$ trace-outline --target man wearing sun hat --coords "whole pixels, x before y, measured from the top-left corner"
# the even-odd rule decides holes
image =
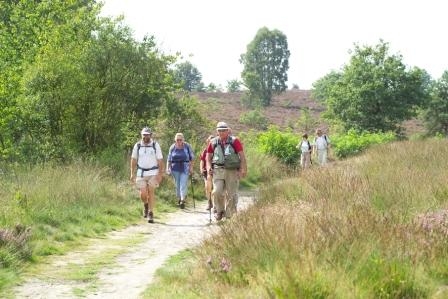
[[[140,197],[144,206],[144,217],[148,219],[148,223],[154,223],[155,192],[155,188],[157,188],[162,180],[162,178],[164,171],[163,154],[160,146],[156,141],[152,139],[152,132],[150,128],[146,127],[141,130],[142,139],[134,145],[131,157],[131,174],[130,178],[131,182],[135,183],[140,192]]]
[[[225,215],[228,219],[236,212],[238,200],[238,195],[239,179],[244,178],[247,173],[247,166],[242,144],[238,138],[230,135],[230,127],[223,121],[217,123],[216,130],[218,135],[211,140],[207,148],[206,160],[208,176],[213,176],[213,188],[212,195],[215,207],[217,211],[216,216],[216,220],[221,220]]]

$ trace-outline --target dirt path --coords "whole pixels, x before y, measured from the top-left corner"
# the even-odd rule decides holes
[[[40,268],[39,273],[30,275],[23,284],[15,289],[16,298],[43,298],[48,299],[55,298],[114,298],[127,299],[138,298],[151,282],[155,272],[169,257],[185,249],[193,247],[212,234],[220,231],[213,217],[210,225],[208,211],[205,211],[206,203],[196,204],[196,210],[191,207],[171,214],[165,220],[155,219],[155,224],[148,224],[142,217],[142,222],[123,230],[110,233],[105,238],[93,239],[85,249],[71,252],[63,256],[54,257],[46,264]],[[253,198],[248,196],[240,196],[238,208],[243,209],[253,202]]]

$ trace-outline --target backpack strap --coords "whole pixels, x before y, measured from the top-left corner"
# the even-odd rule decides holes
[[[154,166],[150,168],[144,168],[140,167],[138,163],[139,153],[140,148],[142,147],[141,142],[138,142],[137,145],[137,169],[141,169],[141,177],[143,177],[143,173],[146,171],[148,171],[158,169],[158,165]],[[145,147],[153,147],[154,150],[154,154],[156,154],[156,145],[155,147],[156,142],[154,139],[152,142],[152,146],[142,146]]]
[[[188,161],[173,161],[171,160],[167,161],[172,163],[175,162],[182,162],[186,163],[191,162],[192,158],[190,150],[190,145],[186,142],[184,142],[184,146],[187,150],[188,156]],[[170,148],[170,151],[169,156],[171,157],[173,152],[175,148],[175,144],[172,144]],[[185,152],[185,149],[184,150]]]

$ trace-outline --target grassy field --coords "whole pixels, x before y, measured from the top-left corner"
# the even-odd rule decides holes
[[[102,236],[106,233],[140,222],[142,213],[142,206],[137,190],[129,183],[128,178],[123,176],[128,173],[128,161],[123,161],[123,174],[119,176],[108,168],[80,161],[69,165],[51,165],[53,164],[13,167],[0,167],[0,298],[12,285],[20,281],[24,268],[37,267],[44,262],[45,258],[52,255],[60,255],[85,245],[91,238]],[[177,204],[173,179],[166,176],[156,194],[156,219],[163,218],[165,213],[176,210]],[[241,184],[243,188],[255,186],[260,180],[266,180],[266,169],[275,161],[266,157],[260,157],[252,150],[248,149],[248,154],[251,158],[248,167],[253,169],[248,177]],[[202,178],[195,174],[195,200],[205,200]],[[256,168],[255,165],[264,162],[265,166]],[[191,204],[192,200],[188,197],[187,204]]]
[[[426,140],[397,142],[373,147],[364,154],[344,161],[335,162],[324,168],[315,167],[304,173],[281,180],[263,187],[256,205],[221,226],[222,233],[206,242],[200,247],[172,258],[165,268],[159,270],[157,280],[146,292],[145,298],[216,298],[448,298],[448,140]]]
[[[113,173],[105,168],[80,162],[65,166],[56,166],[50,165],[4,169],[0,178],[0,291],[19,279],[23,268],[30,264],[38,264],[45,256],[61,254],[82,245],[87,238],[100,236],[107,232],[127,226],[140,220],[142,206],[136,190],[123,178],[115,178]],[[168,179],[158,193],[158,200],[156,208],[156,215],[167,211],[174,210],[173,190]]]

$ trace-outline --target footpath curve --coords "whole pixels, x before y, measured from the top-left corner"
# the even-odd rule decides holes
[[[92,239],[85,248],[70,252],[62,256],[51,257],[46,264],[41,267],[38,273],[28,274],[24,282],[14,289],[15,298],[43,298],[47,299],[86,298],[114,298],[127,299],[140,298],[140,294],[145,290],[152,281],[156,270],[171,256],[176,254],[185,249],[199,245],[204,239],[220,230],[212,214],[212,222],[209,221],[209,212],[205,210],[207,202],[203,202],[194,208],[190,207],[170,214],[163,220],[155,219],[155,223],[149,224],[142,218],[141,223],[107,234],[104,238]],[[254,200],[253,196],[244,196],[240,195],[238,207],[240,211],[248,207]],[[91,279],[82,279],[83,275],[87,275]]]

